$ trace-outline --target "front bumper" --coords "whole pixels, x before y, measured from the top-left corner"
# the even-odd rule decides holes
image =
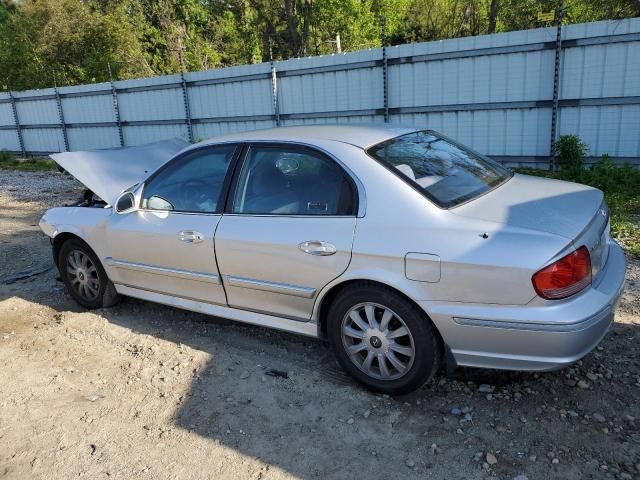
[[[610,241],[608,261],[592,286],[574,298],[562,301],[546,301],[536,305],[510,306],[433,302],[419,302],[438,328],[457,365],[475,367],[517,370],[554,370],[575,362],[585,356],[598,345],[607,332],[613,320],[615,308],[623,289],[626,265],[623,252],[616,242]]]

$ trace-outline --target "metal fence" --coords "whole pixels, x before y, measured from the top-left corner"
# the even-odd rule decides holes
[[[558,72],[556,135],[576,133],[588,144],[592,160],[607,153],[616,161],[640,165],[640,18],[563,26],[561,46],[556,41],[555,27],[365,50],[351,53],[314,57],[181,74],[97,84],[19,92],[0,93],[0,149],[32,155],[63,151],[129,146],[177,136],[194,141],[229,132],[298,124],[387,122],[424,126],[441,132],[506,163],[533,166],[548,166],[554,116],[554,75]]]

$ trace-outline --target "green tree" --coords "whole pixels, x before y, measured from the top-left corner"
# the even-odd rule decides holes
[[[104,14],[93,9],[90,4],[71,0],[27,0],[12,7],[3,6],[3,14],[0,18],[0,71],[6,75],[5,83],[9,83],[13,89],[37,88],[51,86],[55,79],[61,85],[104,81],[109,79],[108,64],[120,79],[153,74],[152,70],[146,66],[140,44],[131,26],[129,13],[121,8],[115,8]]]
[[[385,18],[387,40],[389,44],[399,44],[548,26],[553,22],[538,20],[540,13],[556,10],[556,0],[0,0],[0,88],[6,89],[9,82],[14,89],[38,88],[52,85],[55,75],[59,84],[87,83],[107,80],[109,64],[116,79],[174,73],[184,68],[189,71],[336,52],[339,35],[342,52],[381,46],[381,17]],[[564,24],[640,15],[640,0],[566,0]]]

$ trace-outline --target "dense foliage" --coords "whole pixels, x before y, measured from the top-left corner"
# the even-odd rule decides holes
[[[342,51],[381,46],[380,19],[384,16],[388,43],[396,44],[547,26],[553,22],[538,20],[538,14],[555,10],[556,0],[0,0],[0,89],[22,89],[103,81],[110,78],[121,79],[178,72],[182,66],[189,71],[302,56],[337,52],[339,38]],[[565,23],[640,16],[640,0],[574,0],[566,2]]]

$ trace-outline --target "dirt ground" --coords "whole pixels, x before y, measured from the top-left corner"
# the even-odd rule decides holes
[[[327,347],[320,342],[131,299],[113,308],[88,312],[75,304],[56,277],[47,240],[36,224],[46,208],[74,200],[80,194],[76,182],[57,173],[23,173],[0,171],[0,478],[181,479],[389,478],[504,479],[640,479],[640,261],[629,259],[627,286],[613,329],[598,348],[574,367],[551,373],[537,374],[461,369],[451,378],[441,376],[411,395],[395,398],[368,393],[353,383],[337,367]],[[268,376],[270,368],[289,372],[289,378]],[[18,281],[17,272],[42,272]]]

